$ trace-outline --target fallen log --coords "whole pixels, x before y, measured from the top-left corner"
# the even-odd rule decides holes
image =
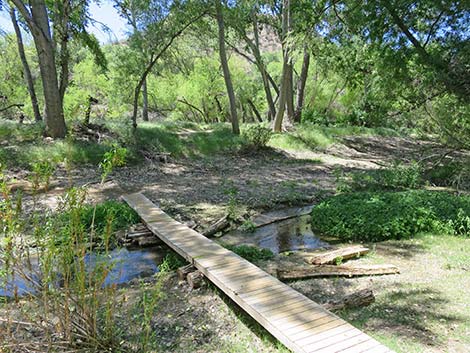
[[[191,289],[196,289],[200,287],[204,284],[204,275],[199,271],[197,270],[193,272],[187,274],[187,281]]]
[[[152,234],[152,236],[150,237],[137,238],[137,242],[138,246],[143,247],[147,247],[151,246],[160,245],[164,243],[158,238]]]
[[[366,254],[371,250],[363,246],[359,245],[354,245],[356,246],[352,246],[329,251],[322,253],[307,259],[306,260],[308,263],[316,265],[335,264],[344,260],[355,258],[359,257]]]
[[[320,265],[318,266],[306,267],[299,269],[277,269],[277,277],[281,280],[288,280],[303,279],[317,277],[342,276],[351,277],[359,276],[382,275],[399,273],[399,269],[393,265],[364,265],[346,266],[324,265]]]
[[[196,268],[191,264],[189,264],[178,268],[176,272],[177,272],[178,279],[182,281],[186,280],[188,274],[192,272],[196,271]]]
[[[229,226],[230,224],[228,217],[228,215],[225,215],[213,224],[210,226],[204,231],[202,233],[204,236],[209,237],[223,230]]]
[[[347,295],[340,299],[335,301],[330,301],[322,305],[325,309],[334,311],[341,310],[347,308],[353,308],[367,306],[375,301],[375,297],[372,290],[368,289],[364,289],[357,292]]]
[[[129,232],[126,234],[126,238],[128,239],[132,239],[144,237],[149,237],[154,236],[152,232],[148,230],[145,230],[141,231],[137,231]]]

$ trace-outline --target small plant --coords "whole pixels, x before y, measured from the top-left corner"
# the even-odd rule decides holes
[[[38,190],[42,182],[44,185],[44,190],[48,191],[50,184],[50,180],[55,170],[55,165],[49,160],[44,160],[44,161],[33,163],[32,167],[33,173],[32,179],[33,185],[33,190]]]
[[[227,180],[223,183],[224,187],[224,191],[223,189],[224,194],[228,196],[229,200],[228,199],[227,213],[229,218],[233,220],[234,220],[238,219],[239,215],[239,210],[238,212],[239,204],[237,197],[239,193],[239,189],[237,188],[232,180]]]
[[[240,227],[241,230],[245,232],[251,233],[255,232],[255,231],[257,227],[255,223],[252,220],[248,219],[244,221]]]
[[[128,149],[121,147],[113,146],[113,148],[109,151],[104,154],[103,159],[100,163],[99,166],[102,171],[101,180],[102,184],[106,179],[107,177],[112,171],[115,167],[120,167],[125,165]]]
[[[261,149],[266,147],[273,134],[271,129],[259,124],[253,124],[245,128],[242,134],[253,148],[257,150]]]
[[[226,248],[247,260],[251,262],[254,262],[262,260],[270,260],[275,256],[271,250],[248,245],[239,245],[235,246],[231,245],[227,245]]]
[[[165,257],[162,263],[159,267],[160,271],[167,272],[169,271],[178,269],[178,268],[183,266],[187,263],[186,262],[183,258],[174,252],[169,252]]]

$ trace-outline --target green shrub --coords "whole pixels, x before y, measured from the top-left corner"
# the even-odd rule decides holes
[[[340,187],[340,191],[369,191],[392,190],[397,190],[416,189],[422,186],[424,183],[422,176],[422,167],[417,163],[413,163],[409,165],[405,165],[400,163],[396,163],[391,168],[357,172],[350,173],[349,175],[342,176],[337,177]]]
[[[272,132],[269,128],[262,125],[256,124],[252,124],[254,125],[250,125],[243,130],[243,135],[252,146],[256,149],[260,149],[266,147],[268,143],[272,136]]]
[[[140,218],[136,212],[125,203],[111,200],[96,205],[96,210],[94,205],[86,205],[77,210],[81,225],[86,233],[89,234],[93,226],[95,233],[95,241],[99,241],[102,234],[106,232],[114,232],[118,230],[123,229],[131,225],[139,222]],[[59,221],[63,228],[63,239],[60,241],[65,241],[69,235],[69,225],[71,222],[71,218],[75,216],[69,212],[65,212],[61,214]]]
[[[312,222],[313,228],[324,234],[335,236],[345,240],[364,241],[377,241],[391,239],[409,238],[420,232],[437,232],[445,234],[470,236],[470,196],[456,196],[448,193],[416,190],[414,191],[392,192],[360,192],[338,195],[330,198],[316,206],[312,212]]]
[[[274,255],[271,250],[247,245],[236,245],[238,246],[231,245],[227,245],[226,248],[247,260],[251,262],[254,262],[262,260],[268,260],[272,259]]]

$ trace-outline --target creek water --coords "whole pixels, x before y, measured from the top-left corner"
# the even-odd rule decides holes
[[[161,264],[166,253],[163,249],[157,247],[153,248],[148,248],[131,250],[124,248],[117,248],[109,252],[106,256],[92,253],[85,256],[85,263],[88,269],[92,269],[99,262],[105,261],[107,264],[111,264],[111,270],[107,275],[102,285],[107,286],[114,284],[119,285],[125,284],[135,278],[149,277],[159,271],[159,265]],[[19,296],[23,296],[35,292],[35,287],[32,282],[39,282],[40,278],[38,271],[38,258],[33,255],[21,271],[27,276],[16,274],[12,279],[11,275],[6,281],[0,278],[0,297],[12,297],[15,293]],[[25,277],[29,277],[28,281]]]
[[[254,232],[247,232],[240,230],[232,231],[221,237],[220,241],[229,245],[251,245],[271,250],[275,254],[290,251],[296,251],[309,250],[321,248],[330,248],[329,244],[321,239],[313,233],[310,222],[312,218],[307,214],[278,221],[258,227]]]

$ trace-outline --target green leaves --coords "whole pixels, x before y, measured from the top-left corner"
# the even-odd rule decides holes
[[[434,232],[453,235],[470,236],[470,196],[455,196],[449,193],[425,191],[405,191],[403,192],[360,192],[337,195],[323,202],[314,208],[312,214],[312,224],[315,229],[324,234],[335,236],[345,240],[362,241],[378,241],[392,239],[409,238],[420,232]]]

